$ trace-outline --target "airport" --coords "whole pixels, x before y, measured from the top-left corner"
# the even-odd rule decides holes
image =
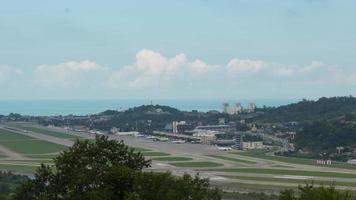
[[[219,146],[187,142],[175,139],[159,140],[155,136],[131,135],[108,135],[109,139],[122,141],[137,151],[141,151],[146,157],[152,160],[152,167],[146,169],[152,171],[170,171],[174,174],[179,175],[186,173],[193,175],[197,174],[210,179],[211,184],[229,192],[234,191],[244,192],[249,191],[255,191],[275,194],[286,188],[295,188],[299,185],[308,182],[318,185],[330,184],[335,182],[338,189],[356,190],[356,165],[335,163],[331,165],[321,165],[307,159],[286,159],[282,157],[258,154],[258,150],[254,151],[243,151]],[[9,170],[24,174],[32,174],[41,162],[51,164],[51,158],[55,157],[61,151],[72,145],[77,140],[87,139],[94,140],[97,133],[79,132],[57,127],[45,127],[34,123],[18,122],[0,123],[0,149],[1,153],[0,168],[4,170]]]

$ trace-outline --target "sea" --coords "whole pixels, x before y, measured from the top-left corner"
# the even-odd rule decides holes
[[[107,110],[126,110],[126,109],[142,105],[156,104],[170,106],[185,111],[197,110],[203,112],[213,110],[222,111],[224,102],[230,103],[230,105],[234,105],[235,103],[240,102],[245,107],[251,102],[255,103],[259,107],[267,106],[271,107],[275,107],[292,103],[298,102],[300,99],[257,99],[223,100],[181,100],[157,99],[158,100],[132,99],[116,99],[118,100],[111,99],[109,100],[0,100],[0,115],[7,115],[10,113],[17,113],[22,115],[41,116],[67,115],[71,114],[76,115],[84,115],[95,114]]]

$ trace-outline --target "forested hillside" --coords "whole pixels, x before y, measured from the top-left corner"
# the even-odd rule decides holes
[[[344,115],[348,113],[356,113],[356,98],[351,96],[347,97],[338,97],[326,98],[324,97],[317,100],[318,101],[306,100],[300,101],[300,102],[278,107],[267,107],[259,109],[263,114],[256,118],[256,120],[264,122],[285,122],[296,121],[300,122],[320,120],[327,120],[339,117]]]
[[[353,155],[344,154],[344,152],[353,152],[356,147],[356,123],[353,121],[347,121],[344,119],[340,120],[334,121],[322,121],[310,123],[305,125],[298,133],[295,140],[296,147],[301,150],[306,154],[317,157],[333,157],[338,160],[352,156]],[[343,151],[338,152],[337,148],[341,148]]]

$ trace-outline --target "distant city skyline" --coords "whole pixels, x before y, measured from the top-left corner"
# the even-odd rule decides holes
[[[317,0],[223,0],[219,1],[203,0],[190,1],[186,0],[118,1],[57,1],[14,1],[3,1],[0,11],[0,100],[13,99],[219,99],[313,99],[320,97],[356,95],[356,60],[354,55],[356,50],[355,1]]]

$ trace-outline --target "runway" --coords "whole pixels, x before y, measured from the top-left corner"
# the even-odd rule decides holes
[[[240,191],[242,185],[255,185],[258,192],[261,186],[269,186],[274,188],[297,187],[299,183],[283,182],[283,180],[301,180],[302,177],[294,176],[271,174],[246,173],[230,172],[225,172],[213,171],[219,169],[251,168],[260,169],[274,169],[302,171],[307,171],[356,174],[356,170],[345,169],[325,167],[309,165],[295,164],[234,154],[231,154],[231,152],[218,150],[215,146],[189,143],[176,144],[171,142],[158,142],[141,137],[123,136],[109,135],[109,139],[121,141],[130,146],[149,149],[153,152],[161,152],[170,154],[172,156],[178,156],[192,158],[194,162],[211,162],[224,164],[220,167],[204,168],[176,167],[168,163],[172,162],[156,161],[152,161],[152,167],[146,170],[160,172],[170,171],[172,174],[179,175],[186,173],[193,175],[199,173],[200,176],[209,178],[212,184],[225,189]],[[36,132],[26,131],[20,128],[11,127],[1,124],[0,128],[10,129],[11,131],[38,139],[44,140],[50,142],[67,146],[72,146],[74,142],[68,139],[55,137]],[[355,183],[355,186],[343,186],[341,185],[335,186],[339,189],[343,189],[356,190],[356,178],[320,177],[316,176],[314,177],[303,177],[307,181],[311,180],[320,181],[334,181],[342,183]],[[73,135],[73,139],[78,136],[89,139],[94,139],[93,135],[89,133],[68,131],[62,128],[54,127],[49,129]],[[239,162],[211,157],[211,155],[221,156],[249,161],[254,163]],[[235,176],[244,177],[250,177],[261,178],[261,180],[248,180],[236,178],[231,178]],[[282,180],[279,182],[268,180],[278,178]]]

